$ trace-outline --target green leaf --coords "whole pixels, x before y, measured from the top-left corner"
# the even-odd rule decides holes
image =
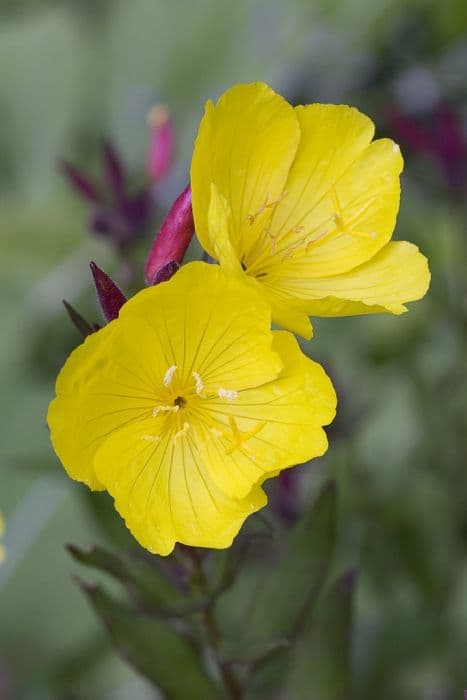
[[[206,607],[211,603],[211,598],[205,595],[192,593],[189,589],[184,590],[162,570],[162,561],[148,554],[148,559],[140,557],[136,553],[132,555],[124,553],[114,554],[99,547],[93,547],[87,550],[82,549],[74,545],[67,545],[67,549],[76,561],[106,573],[121,582],[127,589],[133,598],[136,597],[147,613],[163,617],[185,617]]]
[[[113,599],[99,586],[91,586],[81,583],[81,586],[107,630],[112,642],[120,654],[136,669],[159,688],[169,700],[217,700],[221,696],[219,690],[204,672],[198,652],[183,638],[181,632],[173,630],[169,625],[161,621],[147,618],[139,614]]]
[[[297,633],[304,615],[312,608],[323,585],[328,572],[334,550],[336,538],[337,498],[335,485],[330,482],[325,486],[312,507],[285,538],[282,547],[282,555],[271,570],[267,572],[263,587],[256,595],[255,606],[250,619],[249,629],[252,637],[275,639],[293,637]]]
[[[297,700],[347,700],[351,695],[350,681],[351,671],[351,631],[353,594],[355,579],[353,572],[348,572],[338,579],[321,599],[313,614],[306,620],[304,632],[291,656],[291,669],[285,697],[292,697]]]

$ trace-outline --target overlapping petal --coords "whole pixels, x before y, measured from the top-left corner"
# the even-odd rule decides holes
[[[347,273],[325,278],[310,279],[305,286],[305,292],[301,288],[299,293],[307,295],[309,313],[318,316],[344,316],[380,312],[400,314],[406,311],[405,303],[422,298],[428,289],[430,278],[427,259],[423,256],[415,245],[401,241],[394,241],[389,243],[369,261]],[[290,294],[299,289],[289,282]]]
[[[177,541],[188,545],[221,548],[229,547],[246,517],[266,505],[265,493],[258,487],[254,488],[242,499],[229,498],[215,484],[201,459],[195,438],[189,434],[174,440],[174,431],[163,432],[159,440],[153,419],[135,424],[115,433],[104,442],[97,454],[95,462],[98,476],[114,499],[116,508],[137,540],[150,551],[164,555],[169,554]]]
[[[299,127],[293,108],[263,82],[235,86],[226,92],[215,106],[209,101],[200,126],[191,168],[192,195],[197,234],[203,246],[213,256],[214,252],[209,231],[208,216],[211,182],[216,185],[221,195],[226,198],[232,210],[232,219],[229,230],[233,246],[239,256],[245,244],[241,237],[247,227],[250,234],[261,231],[262,221],[251,219],[265,206],[269,206],[282,196],[290,165],[293,161],[300,137]]]
[[[116,322],[112,322],[101,330],[87,337],[84,343],[73,351],[59,375],[56,384],[56,397],[49,406],[47,420],[51,430],[52,443],[70,477],[86,484],[93,490],[104,489],[94,470],[93,460],[96,450],[107,436],[127,424],[150,415],[157,398],[139,364],[125,363],[124,353],[115,353],[114,333],[117,329]]]
[[[214,106],[209,102],[195,146],[192,169],[192,183],[195,226],[201,242],[229,273],[238,276],[241,264],[247,284],[252,277],[263,290],[263,296],[271,306],[275,322],[307,337],[312,333],[304,313],[336,315],[385,311],[400,313],[405,302],[421,298],[411,280],[419,277],[418,289],[428,289],[429,274],[422,254],[411,255],[404,259],[405,277],[397,277],[396,302],[374,301],[342,305],[341,294],[344,276],[355,270],[360,288],[365,285],[360,276],[369,270],[368,287],[375,287],[373,272],[382,269],[379,262],[367,268],[366,264],[381,253],[383,259],[392,252],[381,252],[390,240],[395,226],[400,196],[399,180],[403,162],[399,147],[389,139],[373,140],[374,126],[370,119],[354,108],[343,105],[305,105],[293,110],[301,138],[292,158],[290,149],[284,158],[284,143],[292,144],[290,120],[288,141],[268,139],[268,158],[263,157],[267,138],[260,133],[266,123],[268,136],[276,133],[272,125],[277,119],[277,135],[284,124],[285,110],[278,119],[272,91],[261,83],[233,87]],[[220,226],[209,199],[213,184],[225,201],[229,226]],[[326,287],[326,303],[313,303],[320,292],[309,291]],[[257,198],[245,200],[240,194],[253,188]],[[269,186],[271,174],[278,175],[273,188]],[[241,149],[236,137],[239,132],[241,136]],[[336,289],[332,289],[332,279],[336,279]]]
[[[293,335],[284,331],[275,331],[273,347],[280,355],[284,366],[278,378],[269,383],[240,392],[235,400],[229,402],[211,398],[202,408],[201,419],[210,429],[205,431],[201,454],[213,480],[226,493],[232,497],[243,498],[250,490],[253,483],[262,481],[283,469],[321,455],[327,450],[327,438],[322,426],[328,425],[335,416],[336,397],[332,384],[321,366],[304,355]]]

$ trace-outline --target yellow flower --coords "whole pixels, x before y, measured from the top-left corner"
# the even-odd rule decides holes
[[[430,277],[426,259],[413,244],[405,242],[390,242],[399,206],[400,189],[399,180],[403,162],[399,147],[389,139],[373,140],[374,126],[371,120],[354,108],[342,105],[313,104],[294,108],[264,83],[235,86],[224,94],[215,105],[208,101],[195,146],[191,171],[193,206],[196,230],[201,244],[224,268],[258,286],[272,307],[274,321],[307,337],[312,336],[308,315],[336,316],[383,312],[399,314],[406,310],[405,302],[421,298],[427,291]],[[211,201],[212,183],[218,191],[217,199],[222,202],[223,216],[213,222]]]
[[[138,541],[150,551],[165,555],[171,552],[176,541],[191,545],[221,548],[229,546],[247,516],[265,505],[266,499],[261,483],[285,468],[325,453],[327,442],[323,428],[335,415],[335,394],[331,383],[321,367],[303,355],[291,333],[270,331],[270,308],[257,292],[222,271],[218,266],[197,262],[183,267],[170,281],[140,292],[122,307],[119,318],[91,336],[72,353],[58,377],[55,400],[50,404],[48,418],[53,446],[69,475],[95,489],[106,489],[114,498],[115,506]]]
[[[5,550],[4,546],[0,543],[0,563],[4,562],[5,556]],[[4,521],[2,516],[0,512],[0,538],[3,537],[4,531]]]

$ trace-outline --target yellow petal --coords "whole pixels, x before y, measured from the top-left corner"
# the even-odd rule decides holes
[[[69,357],[58,377],[56,385],[56,398],[50,403],[47,419],[54,448],[69,475],[74,479],[84,482],[95,491],[103,488],[93,469],[93,457],[99,445],[106,436],[129,422],[150,413],[156,401],[138,365],[127,365],[118,353],[112,359],[112,348],[117,321],[88,337]]]
[[[162,555],[169,555],[177,541],[188,545],[221,548],[229,547],[246,517],[266,504],[265,493],[257,486],[242,500],[228,498],[214,483],[199,456],[197,445],[189,431],[180,438],[174,440],[173,431],[163,432],[160,438],[155,433],[154,419],[129,426],[113,434],[103,444],[95,457],[95,467],[99,478],[114,498],[116,508],[137,540],[150,551]]]
[[[332,107],[324,105],[310,105],[298,112],[303,131],[303,138],[287,186],[291,195],[278,206],[269,227],[269,237],[274,239],[273,247],[265,236],[258,241],[257,251],[246,262],[250,274],[268,274],[271,283],[279,287],[281,277],[323,277],[348,271],[368,260],[390,240],[395,226],[400,197],[399,177],[404,163],[399,148],[391,139],[381,139],[366,145],[372,134],[372,127],[369,119],[356,110],[346,107]],[[326,124],[326,108],[347,115],[346,131],[341,134],[339,129],[328,142],[317,142],[313,136],[314,120],[320,116]],[[289,210],[293,193],[297,193],[298,203]],[[308,180],[306,176],[307,162],[313,151],[317,158],[308,163]],[[335,149],[332,144],[340,144]]]
[[[330,227],[333,210],[330,192],[344,176],[355,161],[361,156],[373,138],[374,126],[371,120],[354,108],[343,105],[332,105],[313,104],[295,108],[300,127],[300,143],[285,186],[288,195],[276,207],[268,228],[269,235],[261,235],[246,260],[248,268],[269,270],[268,260],[271,265],[280,262],[285,252],[298,242],[309,238],[316,228],[318,233],[323,229]]]
[[[327,438],[322,426],[330,423],[335,415],[336,397],[332,384],[321,366],[303,354],[292,334],[281,331],[274,333],[273,347],[281,356],[284,367],[278,379],[260,387],[243,391],[232,401],[209,399],[201,415],[205,423],[204,444],[201,454],[212,479],[222,491],[231,497],[243,498],[255,483],[261,483],[276,472],[323,454],[327,448]]]
[[[211,255],[216,256],[208,222],[208,212],[210,200],[210,182],[214,183],[231,208],[232,214],[229,228],[232,244],[240,260],[243,251],[249,248],[272,214],[275,204],[284,195],[284,187],[290,165],[294,157],[300,136],[298,124],[293,108],[263,82],[244,85],[237,85],[224,93],[215,106],[208,101],[195,144],[191,170],[191,179],[195,228],[201,244]]]
[[[275,323],[307,339],[311,338],[313,334],[312,326],[307,312],[308,304],[299,299],[294,299],[286,295],[282,295],[276,290],[263,284],[257,284],[261,290],[261,294],[266,301],[270,304],[272,312],[272,318]],[[246,275],[246,280],[251,282],[255,279]]]
[[[243,273],[239,258],[233,247],[230,237],[229,228],[231,216],[231,210],[225,198],[220,193],[215,184],[211,182],[211,194],[209,206],[208,217],[209,236],[212,244],[213,255],[222,267],[224,271],[241,277]]]
[[[137,317],[143,319],[147,328],[148,340],[143,343],[137,332],[128,334],[142,363],[149,366],[154,365],[153,346],[159,343],[165,350],[166,356],[163,371],[172,366],[177,366],[181,382],[187,383],[195,370],[201,377],[207,391],[216,393],[219,387],[238,390],[264,383],[276,377],[282,366],[280,359],[276,353],[271,350],[270,307],[252,287],[223,272],[219,266],[198,262],[193,262],[181,268],[171,281],[142,291],[126,303],[122,309],[119,319],[135,323]]]
[[[415,245],[403,241],[389,243],[371,260],[350,272],[332,277],[309,280],[307,290],[310,301],[308,306],[309,314],[319,316],[344,316],[379,312],[402,313],[406,310],[405,303],[422,298],[428,290],[430,279],[430,274],[426,257],[422,255]]]

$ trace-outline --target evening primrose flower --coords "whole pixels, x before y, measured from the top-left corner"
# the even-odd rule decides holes
[[[424,297],[430,277],[425,257],[411,243],[390,241],[395,225],[400,193],[399,178],[403,165],[399,147],[388,138],[373,141],[374,126],[371,120],[354,108],[342,105],[311,104],[294,108],[264,83],[236,85],[226,92],[215,105],[208,101],[196,141],[191,170],[192,197],[196,232],[205,250],[233,275],[242,276],[251,285],[256,285],[272,307],[274,321],[307,337],[312,335],[308,315],[337,316],[383,312],[399,314],[407,310],[404,303]],[[223,215],[214,222],[211,213],[223,208]],[[218,204],[211,207],[213,185]]]
[[[118,318],[87,338],[71,355],[57,378],[56,397],[49,407],[48,419],[53,445],[69,476],[96,490],[107,490],[114,499],[116,508],[137,540],[149,550],[166,556],[176,543],[217,548],[228,547],[247,516],[265,505],[266,497],[260,484],[285,468],[325,453],[328,443],[322,427],[334,419],[336,398],[332,385],[322,368],[303,354],[291,333],[270,331],[271,309],[256,291],[221,270],[219,266],[198,262],[183,267],[171,280],[140,292],[122,306]]]

